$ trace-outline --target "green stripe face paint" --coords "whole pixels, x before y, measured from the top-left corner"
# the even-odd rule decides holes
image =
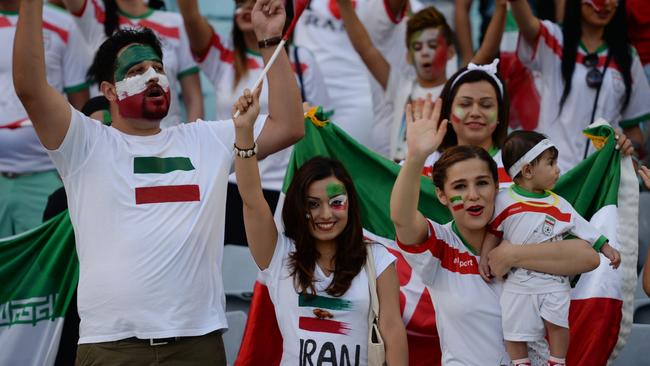
[[[339,195],[347,193],[344,185],[340,183],[328,183],[326,187],[326,193],[329,198],[332,198]]]
[[[154,61],[162,63],[162,61],[151,46],[140,44],[132,44],[122,51],[117,58],[115,68],[115,72],[114,77],[115,81],[120,81],[125,78],[130,68],[139,63],[145,61]]]
[[[450,198],[451,205],[454,212],[459,210],[464,209],[464,204],[463,200],[461,196],[454,196]]]

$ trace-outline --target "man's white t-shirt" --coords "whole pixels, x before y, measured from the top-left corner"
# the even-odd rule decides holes
[[[270,297],[274,305],[277,321],[283,339],[282,366],[289,366],[313,364],[367,365],[368,327],[368,315],[370,304],[370,297],[367,273],[364,267],[352,281],[350,287],[343,296],[334,297],[324,292],[333,279],[333,274],[326,276],[317,264],[314,273],[316,295],[302,295],[296,291],[289,261],[289,254],[295,251],[295,243],[279,232],[274,254],[269,267],[262,271],[260,277],[268,287]],[[377,278],[396,259],[386,248],[379,244],[371,244]],[[319,311],[328,315],[320,318],[315,315]]]
[[[372,107],[371,92],[369,84],[367,69],[353,47],[345,31],[336,0],[312,0],[297,23],[294,35],[294,41],[296,45],[309,49],[313,54],[320,67],[327,87],[331,102],[329,109],[334,110],[332,121],[364,146],[373,147],[372,129],[376,119]],[[361,14],[368,0],[354,1],[357,13]]]
[[[4,46],[0,56],[0,172],[24,173],[44,171],[54,169],[52,162],[41,144],[15,91],[12,74],[13,46],[18,13],[0,13],[0,44]],[[67,12],[52,5],[46,5],[43,9],[43,34],[47,82],[60,93],[73,93],[87,88],[86,72],[91,62],[91,54],[72,18]],[[2,127],[15,124],[14,128]]]
[[[583,160],[585,148],[588,141],[581,132],[589,125],[597,89],[589,87],[586,83],[586,76],[590,69],[583,64],[587,53],[581,45],[577,52],[575,68],[572,79],[572,88],[560,112],[560,101],[564,87],[561,68],[563,37],[561,27],[549,21],[542,21],[535,44],[530,45],[520,37],[518,45],[517,54],[522,63],[532,70],[541,72],[541,100],[540,117],[537,130],[552,140],[559,150],[558,164],[562,173],[566,172]],[[604,75],[594,120],[603,118],[613,126],[622,128],[635,126],[650,119],[650,102],[649,104],[650,88],[636,51],[632,51],[631,77],[632,81],[629,105],[621,112],[625,94],[625,86],[622,75],[613,57]],[[607,57],[608,49],[603,47],[597,51],[598,59],[598,70],[602,72]],[[595,151],[589,142],[589,155]]]
[[[246,88],[252,88],[264,68],[264,61],[261,55],[250,51],[246,53],[247,59],[248,71],[235,87],[234,48],[230,39],[224,41],[214,32],[211,44],[205,56],[197,58],[200,68],[212,83],[216,91],[217,119],[230,119],[232,107]],[[322,74],[311,52],[301,46],[297,48],[299,67],[295,57],[295,47],[291,46],[289,50],[289,57],[298,81],[298,66],[302,73],[302,84],[306,101],[313,105],[321,105],[326,111],[330,103],[329,98]],[[266,158],[258,163],[263,188],[268,190],[281,191],[286,171],[291,155],[292,146],[266,157]],[[268,113],[268,81],[265,80],[260,99],[260,113]],[[230,177],[231,182],[237,182],[233,173]]]
[[[149,12],[139,17],[132,17],[118,10],[118,23],[120,29],[146,27],[152,30],[158,36],[161,43],[163,54],[163,62],[165,71],[169,78],[172,99],[168,114],[161,122],[161,127],[169,127],[181,123],[181,116],[179,96],[180,89],[179,80],[188,75],[199,72],[198,68],[191,54],[189,43],[181,15],[177,13],[150,9]],[[98,49],[101,44],[107,39],[104,30],[105,11],[103,2],[99,0],[86,0],[78,14],[73,14],[76,21],[94,52]]]
[[[429,237],[425,242],[417,245],[403,245],[397,237],[397,243],[405,259],[422,280],[424,284],[430,288],[435,311],[436,322],[442,353],[442,366],[467,366],[510,365],[510,360],[504,346],[501,320],[500,297],[502,290],[502,283],[497,281],[487,283],[480,277],[478,269],[479,255],[461,236],[453,221],[444,226],[429,220]]]
[[[522,188],[514,184],[510,188],[499,191],[495,203],[495,209],[490,229],[494,234],[516,244],[528,245],[563,240],[566,235],[571,234],[590,243],[598,250],[607,240],[563,198],[553,193],[538,194],[526,191]],[[523,294],[537,294],[570,291],[570,283],[568,277],[548,274],[515,267],[509,273],[504,286],[505,291]]]
[[[225,315],[225,299],[222,281],[222,260],[227,178],[233,162],[234,127],[232,121],[199,122],[167,128],[152,136],[127,135],[114,128],[100,124],[72,108],[72,120],[61,147],[49,153],[62,178],[66,189],[70,216],[74,229],[79,264],[78,307],[81,320],[79,344],[113,341],[131,337],[152,338],[202,335],[214,330],[227,327]],[[267,117],[260,115],[255,126],[255,137],[259,135]]]

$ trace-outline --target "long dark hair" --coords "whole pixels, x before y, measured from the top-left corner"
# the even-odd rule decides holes
[[[440,121],[446,119],[451,122],[451,112],[454,99],[460,87],[466,83],[472,83],[482,81],[486,81],[491,84],[495,91],[497,97],[498,107],[498,124],[492,135],[494,145],[501,149],[508,132],[509,114],[509,100],[504,81],[498,74],[496,75],[503,86],[503,94],[502,96],[498,84],[490,75],[485,72],[476,70],[468,72],[459,78],[460,74],[467,70],[467,66],[457,71],[446,83],[440,95],[442,102]],[[457,136],[451,125],[448,129],[439,149],[441,151],[458,144]]]
[[[627,33],[627,27],[625,23],[625,1],[620,0],[612,20],[605,27],[603,36],[613,60],[618,66],[618,70],[622,74],[625,87],[625,94],[624,101],[621,107],[621,112],[627,107],[630,98],[632,81],[631,71],[632,60],[631,49]],[[560,110],[562,109],[571,90],[572,84],[572,78],[575,66],[579,43],[581,38],[581,25],[582,21],[581,8],[582,4],[580,0],[567,0],[565,4],[565,13],[562,31],[563,33],[563,48],[561,68],[564,85],[564,89],[560,101]]]
[[[104,28],[104,32],[107,37],[110,37],[119,27],[119,9],[116,0],[104,0],[105,15]],[[165,10],[165,4],[163,0],[148,0],[148,7],[153,9],[160,10]]]
[[[302,165],[297,171],[287,190],[282,213],[286,236],[295,242],[295,251],[289,255],[291,274],[298,292],[315,294],[314,277],[315,266],[319,256],[314,237],[310,233],[308,228],[311,224],[305,215],[308,211],[307,198],[308,190],[312,183],[333,176],[343,183],[347,191],[348,199],[348,220],[347,225],[343,231],[336,239],[335,267],[333,280],[325,291],[332,296],[342,296],[349,288],[352,281],[364,266],[366,258],[366,244],[363,239],[362,226],[359,211],[359,204],[357,194],[351,178],[341,163],[330,158],[322,157],[314,157]]]

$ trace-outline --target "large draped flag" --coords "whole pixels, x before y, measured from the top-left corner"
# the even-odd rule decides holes
[[[34,366],[53,365],[56,357],[65,315],[77,285],[79,264],[77,258],[74,243],[74,235],[67,211],[38,227],[18,236],[0,240],[0,351],[0,365],[5,366],[13,365]]]
[[[612,128],[600,126],[587,131],[604,147],[562,177],[555,191],[570,201],[579,212],[602,230],[622,255],[622,266],[614,272],[603,259],[599,268],[582,276],[572,294],[573,298],[570,311],[571,343],[568,359],[569,365],[603,365],[621,349],[630,330],[633,291],[636,283],[638,184],[629,159],[621,161],[619,152],[614,149]],[[74,236],[68,213],[64,212],[38,227],[20,235],[0,240],[0,365],[54,365],[65,314],[77,284],[79,267],[74,245]],[[440,365],[440,351],[430,293],[404,261],[393,242],[394,230],[388,214],[390,194],[399,167],[359,145],[335,125],[321,123],[322,116],[312,113],[309,119],[320,126],[306,122],[306,136],[295,148],[287,176],[288,182],[299,165],[315,155],[327,155],[341,160],[351,174],[360,196],[362,217],[366,235],[387,245],[396,256],[401,289],[400,305],[409,336],[410,365]],[[266,287],[257,283],[246,330],[236,365],[279,365],[282,349],[282,342]],[[425,215],[439,222],[447,222],[451,216],[436,200],[431,182],[423,178],[420,208]]]
[[[612,245],[620,250],[623,260],[618,270],[612,270],[603,255],[599,268],[582,276],[573,290],[570,314],[571,342],[568,358],[568,365],[604,365],[624,344],[631,325],[631,305],[636,278],[638,185],[629,157],[621,162],[620,154],[614,147],[613,130],[607,126],[597,126],[586,131],[603,148],[562,177],[554,190],[573,204],[577,211],[599,228],[609,238]],[[397,258],[397,267],[400,283],[400,305],[408,336],[410,365],[440,365],[441,354],[430,293],[400,254],[394,241],[395,234],[389,213],[390,194],[399,169],[398,165],[374,153],[357,143],[334,124],[322,123],[326,117],[319,111],[312,110],[306,119],[306,136],[295,146],[285,180],[285,190],[297,168],[312,157],[322,155],[340,160],[351,175],[360,198],[362,219],[365,235],[387,246]],[[236,366],[279,365],[282,353],[282,338],[276,323],[273,305],[264,284],[257,282],[247,324]],[[451,218],[449,211],[436,200],[433,183],[428,179],[422,178],[419,208],[424,215],[440,223],[448,222]]]

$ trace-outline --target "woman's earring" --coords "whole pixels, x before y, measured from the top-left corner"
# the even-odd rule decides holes
[[[307,220],[311,219],[311,215],[308,213],[306,213],[305,216]]]

